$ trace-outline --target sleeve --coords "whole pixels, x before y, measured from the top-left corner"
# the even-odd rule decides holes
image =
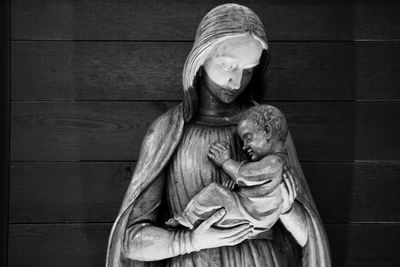
[[[179,255],[189,253],[197,250],[192,246],[190,231],[186,230],[171,230],[163,227],[157,222],[162,216],[162,203],[165,180],[164,177],[155,180],[139,197],[137,204],[132,210],[128,222],[128,227],[126,228],[123,243],[123,251],[125,256],[133,260],[148,261],[155,261],[173,257]],[[136,214],[142,214],[137,217]]]
[[[301,247],[304,247],[307,241],[308,237],[308,229],[306,215],[304,210],[299,202],[295,201],[292,206],[291,210],[288,212],[280,215],[280,219],[283,225],[285,226],[286,230],[290,232],[293,237]]]
[[[135,171],[132,177],[131,182],[126,192],[119,212],[110,231],[107,248],[106,263],[106,267],[139,266],[144,266],[148,263],[132,260],[128,257],[135,254],[134,247],[126,244],[134,245],[128,241],[127,229],[136,223],[143,222],[147,219],[149,224],[153,223],[152,218],[158,211],[152,214],[152,208],[160,210],[162,205],[157,206],[153,200],[153,205],[149,205],[147,209],[140,209],[144,204],[144,197],[140,203],[136,200],[149,188],[164,188],[163,184],[158,186],[154,183],[157,177],[164,178],[159,176],[162,171],[168,163],[181,137],[184,125],[182,103],[169,110],[154,121],[149,128],[143,140]],[[137,213],[136,210],[142,210],[144,213]],[[161,201],[161,197],[157,200]],[[141,217],[136,219],[136,216]],[[148,217],[144,216],[146,213]]]
[[[196,250],[191,243],[190,231],[186,230],[172,230],[164,228],[156,223],[161,216],[163,194],[165,183],[164,177],[155,180],[139,197],[137,204],[132,210],[128,222],[128,226],[126,229],[123,244],[123,249],[125,256],[133,260],[148,261],[155,261],[173,257],[192,252]],[[137,214],[142,214],[139,216],[134,216]]]
[[[160,214],[160,207],[162,203],[164,191],[165,181],[165,177],[158,177],[148,188],[141,193],[137,199],[137,203],[132,209],[129,216],[128,223],[128,227],[129,227],[138,223],[148,222],[151,223],[156,224],[157,220],[162,214]],[[164,173],[162,173],[158,176],[164,176]]]
[[[271,183],[271,187],[281,182],[282,171],[283,167],[283,163],[282,159],[278,156],[273,155],[269,155],[256,162],[250,162],[242,164],[238,169],[236,181],[239,186],[252,186],[264,184]]]
[[[323,225],[313,200],[298,158],[293,140],[289,131],[285,146],[288,152],[289,166],[294,169],[298,184],[298,194],[295,202],[293,208],[289,211],[285,217],[286,223],[282,221],[288,231],[293,235],[300,245],[304,244],[302,255],[302,266],[305,267],[315,266],[322,267],[331,267],[331,260],[328,241]]]

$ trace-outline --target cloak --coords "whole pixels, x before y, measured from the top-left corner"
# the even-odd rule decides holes
[[[184,118],[183,105],[179,104],[165,113],[155,120],[148,130],[144,138],[141,149],[138,162],[122,204],[118,215],[112,227],[109,239],[106,261],[106,267],[112,267],[141,266],[146,265],[161,264],[163,261],[148,263],[131,260],[125,257],[123,251],[123,241],[128,222],[129,216],[138,217],[142,214],[135,214],[135,209],[139,196],[154,182],[162,176],[159,175],[169,161],[180,141],[183,132],[184,124]],[[298,159],[293,141],[289,133],[287,140],[285,145],[287,149],[289,158],[289,165],[294,169],[299,187],[296,201],[299,202],[305,213],[308,230],[308,240],[302,251],[302,267],[320,267],[331,266],[328,243],[324,229],[308,187]]]

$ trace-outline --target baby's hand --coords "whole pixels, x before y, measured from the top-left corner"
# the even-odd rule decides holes
[[[209,149],[208,156],[217,166],[221,167],[223,163],[227,160],[231,158],[231,154],[230,149],[228,144],[226,144],[216,143],[218,142],[211,144]]]
[[[235,186],[236,185],[234,180],[232,179],[228,179],[224,181],[222,185],[229,190],[232,190],[230,191],[234,190]]]

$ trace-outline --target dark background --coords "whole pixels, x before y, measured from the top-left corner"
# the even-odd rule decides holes
[[[8,243],[8,251],[2,250],[2,260],[12,266],[103,266],[109,232],[134,168],[143,136],[150,122],[182,99],[181,76],[184,61],[191,48],[196,28],[205,13],[224,1],[209,1],[93,0],[81,1],[67,0],[49,1],[12,0],[2,2],[2,93],[4,104],[2,151],[9,152],[1,179],[2,213],[1,244]],[[277,106],[285,113],[307,178],[327,231],[330,242],[334,266],[399,266],[400,216],[400,101],[400,9],[398,1],[381,0],[351,1],[327,1],[251,0],[239,2],[253,9],[262,19],[270,42],[272,60],[263,81],[266,89],[260,95],[260,99]]]

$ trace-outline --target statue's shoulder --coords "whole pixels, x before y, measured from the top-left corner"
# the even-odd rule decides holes
[[[182,103],[179,104],[171,108],[154,120],[149,129],[152,129],[169,128],[178,126],[182,124],[183,126],[183,108]]]
[[[144,138],[144,142],[153,142],[156,140],[166,140],[166,138],[172,136],[175,140],[179,136],[183,128],[184,124],[183,111],[182,104],[179,104],[171,108],[154,120],[148,129]]]

